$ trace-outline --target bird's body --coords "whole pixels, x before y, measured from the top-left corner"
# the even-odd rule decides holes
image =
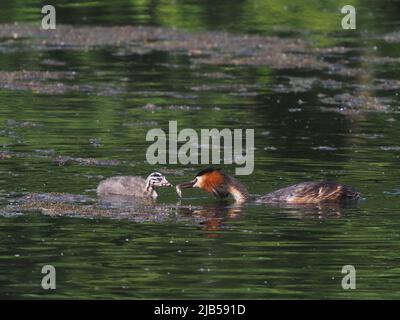
[[[132,176],[114,176],[116,177],[111,177],[105,180],[101,181],[97,189],[97,193],[102,194],[116,194],[129,196],[142,197],[158,197],[156,192],[153,188],[148,192],[146,189],[146,180],[140,177]]]
[[[305,182],[286,187],[255,198],[255,202],[264,203],[277,203],[282,202],[294,204],[308,204],[315,203],[338,202],[342,202],[359,198],[360,194],[355,190],[352,187],[340,184],[330,181],[312,181],[310,182]]]
[[[200,172],[193,180],[188,182],[179,184],[177,187],[178,194],[181,195],[181,189],[188,188],[197,187],[213,195],[218,198],[224,198],[231,194],[235,200],[235,202],[241,204],[246,202],[265,203],[311,204],[324,203],[340,203],[349,200],[355,200],[360,198],[360,193],[351,187],[334,182],[328,181],[319,181],[305,182],[297,184],[271,192],[261,196],[254,196],[249,193],[244,185],[235,178],[212,168],[210,168]]]
[[[161,173],[155,172],[150,174],[146,180],[138,176],[117,176],[108,178],[100,182],[97,188],[97,193],[103,195],[120,195],[136,197],[141,198],[149,198],[156,199],[158,195],[154,187],[161,186],[172,186]]]

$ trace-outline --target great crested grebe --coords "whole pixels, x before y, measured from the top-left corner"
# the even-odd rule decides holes
[[[164,175],[158,172],[153,172],[148,176],[146,180],[140,177],[136,176],[119,176],[111,177],[107,179],[100,182],[97,188],[97,193],[105,195],[123,195],[136,197],[143,198],[149,198],[156,199],[158,195],[154,187],[158,187],[173,186],[168,181]]]
[[[176,185],[176,192],[182,197],[181,189],[190,188],[199,188],[207,192],[212,194],[217,198],[224,198],[231,194],[237,204],[241,204],[246,202],[267,203],[309,204],[328,203],[336,203],[343,202],[347,200],[355,200],[360,198],[360,193],[351,187],[333,182],[325,181],[316,181],[299,183],[261,196],[254,196],[250,195],[245,186],[233,177],[222,172],[218,169],[208,168],[199,172],[193,180]]]

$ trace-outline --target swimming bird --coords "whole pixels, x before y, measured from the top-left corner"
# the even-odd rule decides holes
[[[182,189],[189,188],[199,188],[207,192],[212,194],[217,198],[224,198],[231,194],[237,204],[242,204],[246,202],[265,203],[311,204],[326,203],[337,203],[360,198],[360,193],[351,187],[334,182],[328,181],[317,181],[305,182],[297,184],[271,192],[261,196],[254,196],[249,193],[244,185],[235,178],[229,175],[224,173],[219,169],[208,168],[199,172],[193,180],[176,185],[176,190],[179,196],[182,196]]]
[[[155,199],[159,196],[154,188],[159,187],[173,186],[168,181],[164,175],[158,172],[153,172],[148,176],[146,180],[140,177],[136,176],[119,176],[111,177],[107,179],[100,182],[97,188],[97,193],[104,195],[122,195],[143,198]]]

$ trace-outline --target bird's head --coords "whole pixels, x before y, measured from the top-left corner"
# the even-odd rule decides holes
[[[193,180],[186,182],[180,184],[176,186],[176,190],[179,196],[182,197],[182,189],[193,188],[199,188],[206,192],[214,194],[216,197],[221,198],[228,196],[227,188],[227,184],[228,176],[222,173],[220,169],[208,168],[201,171],[195,176]]]
[[[164,175],[158,172],[153,172],[147,177],[146,181],[146,185],[153,188],[156,187],[168,187],[173,185],[168,181]]]

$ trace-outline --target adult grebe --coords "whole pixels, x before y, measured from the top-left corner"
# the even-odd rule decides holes
[[[176,186],[177,193],[182,197],[182,189],[189,188],[199,188],[213,195],[218,198],[224,198],[231,194],[235,200],[236,203],[241,204],[246,202],[267,203],[314,204],[328,202],[342,202],[348,200],[355,200],[360,198],[360,193],[351,187],[333,182],[327,181],[316,181],[299,183],[261,196],[254,196],[250,195],[245,186],[235,178],[222,172],[218,169],[208,168],[199,172],[193,180],[182,183]]]

